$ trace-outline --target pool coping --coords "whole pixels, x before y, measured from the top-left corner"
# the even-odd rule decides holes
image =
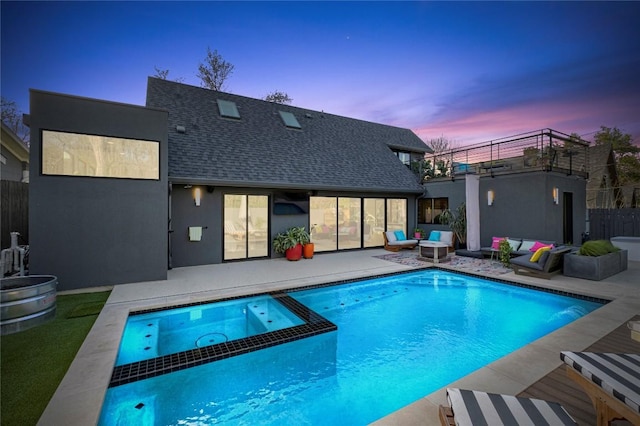
[[[375,249],[355,252],[323,254],[301,262],[288,262],[283,259],[183,268],[170,271],[168,280],[115,286],[110,297],[41,418],[38,424],[97,424],[102,404],[111,376],[124,324],[130,311],[230,296],[253,294],[295,288],[343,279],[356,279],[377,275],[419,269],[411,266],[396,264],[373,257],[387,252]],[[451,386],[479,388],[486,391],[515,394],[523,390],[560,364],[559,350],[582,350],[640,311],[640,299],[632,282],[640,278],[640,262],[630,262],[630,270],[602,282],[593,282],[558,275],[549,281],[519,276],[509,273],[499,277],[504,280],[559,291],[568,291],[591,297],[607,299],[612,301],[594,312],[455,382]],[[438,424],[437,405],[445,401],[443,388],[375,422],[380,425],[393,424]],[[212,288],[212,282],[224,282],[229,281],[229,286]],[[438,269],[457,269],[438,264]],[[472,274],[487,278],[496,278],[482,274]]]

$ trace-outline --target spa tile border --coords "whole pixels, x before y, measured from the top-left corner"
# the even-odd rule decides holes
[[[301,325],[208,346],[123,365],[114,367],[109,387],[114,387],[213,362],[317,335],[337,330],[337,326],[319,314],[300,303],[284,293],[269,293],[288,309],[305,322]],[[144,312],[167,310],[168,308],[148,310]],[[180,305],[180,307],[192,305]],[[245,298],[250,296],[239,297]]]

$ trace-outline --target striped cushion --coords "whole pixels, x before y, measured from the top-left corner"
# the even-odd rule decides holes
[[[630,407],[635,412],[640,412],[640,354],[622,354],[606,353],[572,352],[564,351],[560,353],[562,360],[586,378],[602,388],[606,392],[620,400]]]
[[[548,425],[573,425],[577,424],[560,404],[537,399],[523,398],[508,395],[494,394],[476,391],[453,388],[447,388],[447,394],[456,425],[498,426],[503,425],[533,426]]]

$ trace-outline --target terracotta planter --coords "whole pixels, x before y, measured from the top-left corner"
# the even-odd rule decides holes
[[[314,252],[314,243],[308,243],[303,246],[303,256],[305,259],[309,259],[313,258]]]
[[[296,261],[300,259],[302,256],[302,244],[298,244],[294,247],[286,250],[285,252],[285,256],[288,260],[292,261]]]

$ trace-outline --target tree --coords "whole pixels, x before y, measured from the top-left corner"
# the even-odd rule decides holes
[[[29,146],[29,139],[30,131],[28,127],[24,125],[22,118],[23,113],[19,109],[16,103],[1,96],[1,103],[0,107],[1,111],[1,121],[19,138]]]
[[[201,79],[201,86],[211,90],[220,91],[224,88],[224,84],[228,77],[232,74],[234,67],[232,64],[224,60],[220,54],[215,50],[212,52],[208,46],[207,49],[207,55],[204,63],[200,63],[198,67],[198,72],[197,76]]]
[[[445,152],[451,150],[455,149],[457,146],[457,142],[453,141],[442,135],[437,138],[431,139],[427,141],[427,145],[431,147],[436,154]]]
[[[160,78],[158,79],[166,80],[168,76],[169,72],[169,71],[167,68],[166,70],[160,69],[156,66],[154,66],[155,72],[156,72],[153,77]]]
[[[609,128],[601,125],[601,129],[594,136],[594,141],[596,145],[600,145],[610,143],[614,152],[619,183],[623,186],[631,183],[640,181],[640,148],[632,143],[634,138],[629,134],[624,134],[617,128]]]
[[[158,78],[163,80],[167,80],[169,72],[169,70],[167,69],[161,69],[154,65],[155,73],[152,77]],[[184,78],[181,77],[174,80],[175,81],[180,83],[184,82]]]
[[[293,100],[293,99],[289,97],[287,93],[278,91],[279,90],[276,90],[271,93],[267,94],[264,98],[264,100],[271,102],[282,104],[291,104]]]
[[[640,148],[632,144],[633,140],[631,134],[624,134],[617,128],[609,128],[605,126],[601,126],[601,129],[594,136],[594,141],[596,145],[600,145],[610,143],[617,158],[621,157],[628,154],[637,154],[640,152]]]

